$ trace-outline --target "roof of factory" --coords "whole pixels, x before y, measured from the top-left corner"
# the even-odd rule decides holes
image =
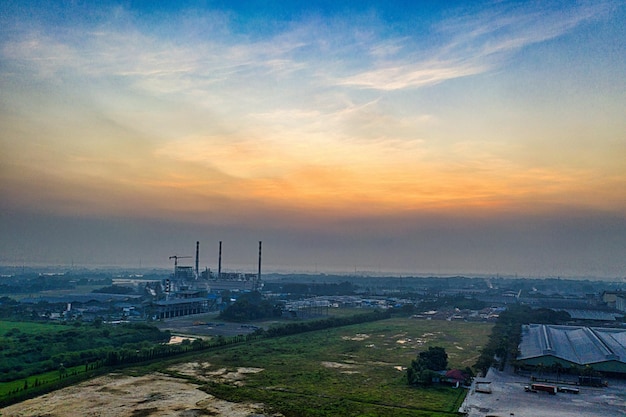
[[[522,340],[519,347],[520,353],[517,360],[524,360],[546,356],[552,356],[581,366],[610,361],[616,361],[626,363],[626,329],[612,328],[606,328],[554,325],[531,324],[522,326]]]

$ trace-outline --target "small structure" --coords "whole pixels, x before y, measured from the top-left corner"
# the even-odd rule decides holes
[[[475,392],[480,393],[492,394],[491,384],[491,381],[477,381],[475,384]]]
[[[452,370],[448,370],[445,374],[445,378],[447,378],[448,382],[457,388],[461,385],[463,385],[468,378],[468,375],[467,375],[460,370],[456,369],[450,369]]]

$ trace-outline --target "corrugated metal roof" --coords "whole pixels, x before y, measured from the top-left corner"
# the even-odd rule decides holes
[[[616,321],[616,317],[622,317],[625,315],[618,313],[614,312],[593,310],[571,309],[564,309],[570,316],[572,319],[583,320],[591,320],[612,321]]]
[[[611,360],[615,360],[626,363],[626,329],[608,328],[595,328],[572,326],[530,324],[522,327],[522,341],[519,347],[520,353],[518,360],[534,358],[549,355],[580,365],[587,365]]]
[[[199,303],[208,301],[208,298],[199,297],[201,298],[195,297],[197,298],[179,298],[167,300],[159,301],[155,302],[154,304],[158,306],[174,305],[178,305],[195,303]]]

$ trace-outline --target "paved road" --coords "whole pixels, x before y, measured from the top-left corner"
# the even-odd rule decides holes
[[[257,327],[244,324],[223,322],[217,320],[217,314],[209,314],[205,315],[195,315],[179,317],[165,320],[161,322],[156,322],[155,325],[162,330],[169,330],[174,334],[179,334],[201,336],[228,336],[245,335],[254,332]]]

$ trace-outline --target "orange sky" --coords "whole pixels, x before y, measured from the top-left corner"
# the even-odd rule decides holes
[[[180,243],[196,241],[193,229],[234,238],[238,246],[270,236],[287,259],[274,258],[274,264],[307,269],[311,264],[342,268],[361,263],[367,268],[431,271],[505,271],[560,274],[559,267],[549,264],[551,250],[566,268],[568,255],[579,261],[565,273],[624,275],[626,192],[626,62],[623,2],[601,1],[568,7],[510,2],[457,7],[436,4],[400,10],[393,4],[372,2],[369,12],[292,4],[280,13],[258,6],[200,6],[193,2],[179,6],[65,5],[47,11],[35,2],[1,5],[0,78],[0,189],[2,193],[3,263],[46,262],[51,243],[39,235],[50,225],[82,218],[67,252],[83,247],[88,238],[95,248],[77,257],[87,263],[117,262],[121,255],[101,250],[122,237],[91,239],[99,222],[137,223],[137,236],[151,236],[152,222],[182,226],[185,238],[137,256],[124,249],[124,262],[133,264],[139,256],[159,262]],[[416,236],[435,223],[444,228],[441,235],[453,240],[480,232],[476,225],[491,231],[471,256],[443,240],[436,252],[451,247],[446,261],[428,262],[407,249],[425,243]],[[540,233],[523,261],[511,262],[520,239],[516,222],[529,225],[529,233]],[[391,245],[389,259],[365,266],[380,247],[361,245],[370,228]],[[343,242],[347,257],[343,264],[335,248],[324,255],[327,242]],[[490,248],[511,246],[495,263]],[[50,263],[69,258],[57,247]],[[305,260],[313,244],[317,260]],[[573,246],[572,239],[597,246]],[[567,218],[568,228],[551,222]],[[320,233],[319,241],[306,235]]]

